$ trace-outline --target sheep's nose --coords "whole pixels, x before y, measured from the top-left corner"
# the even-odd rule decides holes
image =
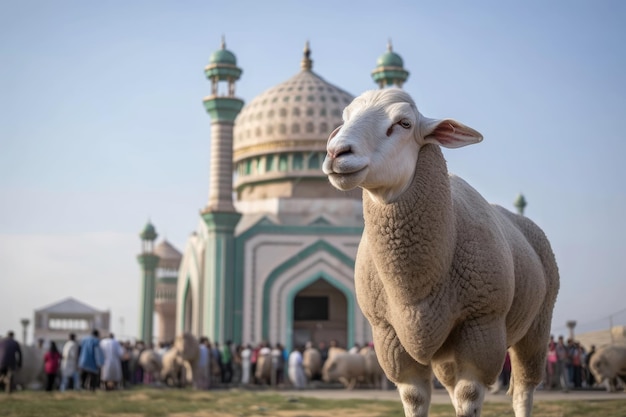
[[[338,158],[339,156],[346,155],[352,153],[351,146],[349,145],[344,145],[335,149],[329,149],[328,152],[329,156],[333,158]]]

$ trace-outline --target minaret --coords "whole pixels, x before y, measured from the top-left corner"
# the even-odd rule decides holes
[[[523,194],[520,193],[514,202],[514,206],[517,208],[518,214],[522,215],[523,217],[524,213],[524,210],[527,205],[527,203],[523,195]]]
[[[205,309],[202,314],[201,333],[214,340],[223,341],[233,338],[233,322],[234,285],[233,276],[235,259],[234,230],[241,216],[235,209],[233,202],[233,133],[234,121],[244,104],[243,100],[235,97],[235,83],[243,72],[236,64],[236,56],[226,49],[225,41],[222,37],[221,48],[210,56],[209,63],[205,68],[205,74],[211,82],[211,94],[204,99],[204,105],[211,118],[211,149],[209,201],[201,214],[208,227],[208,237],[205,255],[204,293],[200,295]],[[226,91],[220,92],[221,84],[226,84]]]
[[[393,51],[391,40],[388,41],[387,52],[380,56],[377,61],[377,66],[372,72],[372,77],[381,89],[387,87],[396,87],[401,88],[409,75],[409,72],[403,68],[403,61],[401,57]]]
[[[141,299],[139,321],[139,338],[149,347],[153,340],[153,324],[155,291],[155,271],[159,261],[159,257],[154,254],[154,242],[158,236],[154,227],[149,221],[140,234],[142,242],[142,252],[138,256],[138,260],[142,268],[142,277],[140,293]]]

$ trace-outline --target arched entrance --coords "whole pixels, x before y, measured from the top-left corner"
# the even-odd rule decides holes
[[[344,294],[325,280],[320,278],[298,292],[293,301],[293,347],[311,341],[316,345],[322,341],[327,343],[331,340],[336,340],[340,346],[346,347],[348,342],[348,311],[347,300]]]

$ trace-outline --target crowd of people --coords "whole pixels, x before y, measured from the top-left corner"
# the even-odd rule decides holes
[[[589,367],[590,360],[595,352],[595,347],[593,344],[588,351],[578,342],[570,338],[565,342],[563,336],[559,336],[555,342],[553,334],[548,344],[548,350],[545,377],[543,385],[544,389],[560,389],[565,392],[571,389],[590,388],[594,386],[596,382],[594,376]]]
[[[98,330],[93,330],[92,334],[77,341],[75,334],[70,334],[60,350],[53,340],[43,350],[44,340],[39,340],[39,351],[43,353],[43,371],[40,377],[41,386],[47,391],[60,390],[116,390],[144,384],[166,384],[175,385],[176,376],[169,380],[167,375],[144,370],[139,360],[141,353],[147,349],[153,350],[161,360],[172,347],[173,343],[161,343],[157,346],[147,345],[141,341],[133,343],[129,341],[119,342],[112,333],[101,339]],[[254,345],[235,345],[230,340],[223,344],[212,342],[206,337],[200,337],[198,347],[199,351],[193,383],[196,388],[207,389],[216,387],[261,385],[288,386],[299,389],[306,388],[308,381],[303,365],[303,353],[306,346],[298,346],[289,353],[280,343],[272,344],[265,342]],[[596,384],[588,363],[595,351],[594,345],[588,352],[580,343],[570,339],[565,342],[562,335],[555,340],[551,335],[548,347],[544,382],[540,388],[566,390],[592,387]],[[9,393],[14,387],[13,377],[24,361],[19,344],[15,341],[13,331],[0,341],[0,384]],[[500,378],[501,387],[508,386],[511,371],[508,353]],[[336,340],[327,345],[321,341],[317,347],[323,362],[328,358],[328,348],[337,346]],[[356,345],[350,351],[357,352],[360,346]],[[312,375],[319,380],[321,375]]]
[[[138,385],[177,385],[175,378],[169,379],[167,375],[144,370],[139,360],[141,353],[148,349],[154,351],[161,360],[172,346],[173,342],[148,345],[143,342],[118,341],[112,332],[102,339],[98,330],[93,330],[92,334],[78,341],[73,333],[69,334],[67,341],[60,348],[53,340],[47,343],[41,338],[37,343],[37,351],[43,355],[43,365],[37,381],[42,388],[48,391],[59,390],[108,390],[123,389]],[[304,346],[298,346],[289,352],[279,343],[272,344],[264,342],[257,345],[236,345],[230,341],[224,343],[212,342],[206,337],[200,337],[199,342],[199,353],[193,383],[196,388],[205,389],[216,387],[247,385],[257,385],[292,386],[296,388],[304,388],[307,382],[303,367]],[[8,393],[15,389],[14,375],[23,365],[23,354],[18,343],[14,339],[14,332],[9,332],[6,338],[0,339],[0,384]]]

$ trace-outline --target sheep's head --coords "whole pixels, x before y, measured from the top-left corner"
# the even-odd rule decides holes
[[[345,191],[360,187],[368,191],[375,200],[386,203],[394,200],[406,190],[412,180],[420,148],[429,142],[450,148],[455,148],[479,142],[483,139],[480,133],[451,119],[439,120],[429,119],[420,114],[410,96],[401,89],[388,89],[368,91],[356,98],[344,109],[343,116],[344,124],[332,132],[327,143],[327,154],[323,164],[323,170],[334,187]]]

